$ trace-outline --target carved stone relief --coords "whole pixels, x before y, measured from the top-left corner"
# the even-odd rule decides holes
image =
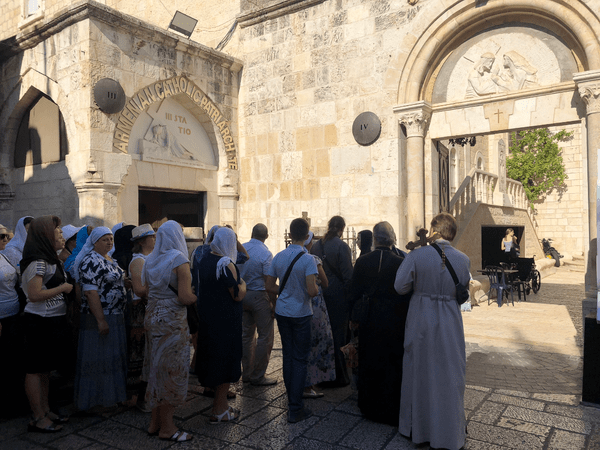
[[[192,113],[173,99],[165,99],[150,106],[140,116],[133,127],[130,140],[137,143],[135,150],[143,161],[167,163],[202,168],[216,168],[217,160],[214,153],[213,146],[203,127]]]
[[[502,68],[500,68],[493,53],[487,52],[481,55],[480,59],[474,66],[469,75],[465,98],[467,99],[497,93],[531,88],[539,86],[536,74],[539,70],[531,65],[525,58],[515,51],[508,51],[502,55]]]
[[[483,32],[474,36],[463,43],[445,60],[436,78],[432,94],[432,103],[452,102],[544,86],[548,86],[573,79],[573,74],[579,71],[577,63],[568,47],[550,31],[537,29],[521,24],[513,24]]]

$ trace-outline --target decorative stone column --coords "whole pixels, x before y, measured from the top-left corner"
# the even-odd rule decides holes
[[[586,269],[585,282],[586,298],[583,305],[583,316],[598,307],[598,281],[600,277],[597,271],[598,266],[597,261],[598,250],[597,243],[598,229],[600,225],[597,215],[597,206],[600,199],[600,188],[598,184],[598,177],[600,169],[598,165],[598,152],[600,148],[600,70],[595,70],[574,74],[574,80],[577,85],[580,97],[584,101],[586,108],[587,154],[587,162],[589,235],[589,247],[586,257]]]
[[[118,196],[123,187],[123,180],[132,162],[130,155],[107,152],[93,151],[89,153],[82,151],[67,156],[73,161],[70,161],[70,169],[74,174],[73,179],[80,180],[75,182],[75,186],[79,199],[79,218],[88,225],[97,226],[105,225],[111,227],[122,220],[118,213]]]
[[[415,236],[419,228],[427,228],[425,223],[424,148],[424,139],[431,116],[432,109],[429,103],[425,101],[414,102],[393,108],[398,116],[399,123],[405,126],[407,131],[407,148],[406,161],[407,193],[406,197],[407,225],[406,235],[411,241]]]
[[[237,212],[238,203],[239,199],[238,186],[239,175],[237,170],[227,169],[220,172],[219,177],[220,183],[218,196],[219,200],[219,217],[221,225],[227,224],[231,225],[236,232],[238,227]]]

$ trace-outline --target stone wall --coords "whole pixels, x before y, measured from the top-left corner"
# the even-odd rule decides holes
[[[0,19],[0,41],[24,32],[32,31],[35,27],[48,22],[58,11],[85,3],[100,4],[132,16],[166,31],[177,10],[198,20],[196,27],[190,39],[203,44],[215,49],[230,29],[240,11],[240,0],[230,0],[218,2],[190,0],[146,0],[142,1],[118,0],[104,0],[98,1],[80,0],[76,1],[68,0],[40,0],[44,6],[38,15],[28,19],[24,18],[21,4],[27,0],[2,0],[2,15]],[[235,57],[236,39],[235,33],[232,41],[228,48],[228,52]],[[180,36],[177,32],[172,32],[176,35]]]
[[[399,233],[401,205],[399,201],[401,174],[399,158],[399,124],[392,111],[395,101],[382,91],[388,62],[401,36],[420,9],[401,2],[350,1],[328,1],[297,12],[240,29],[240,43],[245,59],[240,95],[241,189],[240,197],[241,235],[248,236],[254,223],[261,221],[269,226],[271,237],[268,243],[273,250],[283,248],[283,234],[292,219],[307,211],[313,226],[324,226],[332,215],[341,214],[356,230],[371,228],[377,221],[388,220]],[[366,111],[375,112],[382,122],[381,136],[375,144],[365,147],[357,145],[352,134],[352,123],[357,116]],[[398,237],[402,246],[409,240],[402,236]]]
[[[0,127],[7,132],[2,135],[0,158],[0,177],[15,191],[13,211],[9,210],[0,219],[4,223],[11,224],[24,212],[35,215],[51,212],[64,216],[68,221],[113,224],[126,218],[130,222],[137,223],[137,186],[206,191],[210,209],[207,219],[214,224],[224,220],[236,224],[237,170],[228,168],[225,144],[216,125],[198,105],[194,106],[185,94],[173,96],[212,129],[214,150],[220,160],[211,173],[158,163],[139,163],[135,156],[115,150],[113,144],[119,114],[105,114],[94,102],[93,87],[101,78],[112,78],[120,83],[128,98],[158,81],[183,75],[197,86],[224,119],[237,150],[237,111],[238,77],[242,62],[198,44],[181,40],[150,25],[94,2],[78,2],[79,8],[75,14],[72,5],[50,18],[47,11],[44,19],[55,23],[51,34],[30,37],[38,43],[30,48],[27,39],[2,50],[12,55],[0,65],[2,77],[1,94],[4,101],[0,113]],[[30,166],[20,170],[11,170],[15,134],[27,106],[41,93],[48,95],[59,107],[64,117],[70,149],[65,162],[48,167]],[[51,179],[56,185],[56,189],[45,189]],[[136,164],[135,173],[128,178],[132,164]],[[19,52],[19,45],[27,49]]]

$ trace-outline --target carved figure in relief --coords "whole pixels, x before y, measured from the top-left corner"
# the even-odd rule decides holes
[[[475,64],[469,75],[465,97],[466,99],[503,92],[512,91],[531,88],[539,86],[536,74],[538,69],[531,65],[525,58],[515,51],[508,51],[503,56],[503,69],[499,71],[498,67],[493,68],[495,60],[495,55],[489,52],[482,54],[479,61]]]
[[[183,159],[192,160],[197,159],[186,149],[180,144],[172,133],[168,131],[167,126],[158,124],[152,127],[152,137],[151,142],[169,150],[169,151],[174,157]]]
[[[510,91],[530,88],[538,86],[537,78],[536,74],[538,69],[532,66],[525,58],[515,51],[508,51],[503,56],[503,66],[504,70],[498,76],[494,78],[499,87],[499,91]]]
[[[474,66],[469,75],[465,98],[470,98],[497,93],[498,87],[494,77],[497,76],[490,73],[495,60],[495,55],[487,51],[486,53],[482,54],[479,61]]]

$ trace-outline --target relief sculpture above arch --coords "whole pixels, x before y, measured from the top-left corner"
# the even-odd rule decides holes
[[[435,79],[432,95],[432,103],[454,102],[510,92],[552,85],[571,80],[574,73],[579,71],[577,61],[567,46],[559,37],[544,29],[524,24],[510,24],[480,33],[472,37],[459,46],[446,58]]]

